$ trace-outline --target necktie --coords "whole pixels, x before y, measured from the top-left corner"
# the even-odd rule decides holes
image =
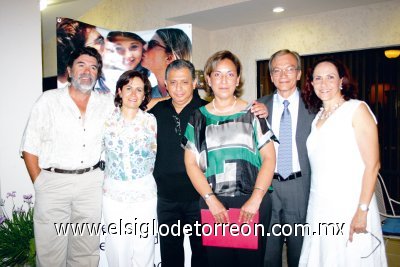
[[[279,135],[279,142],[280,142],[278,150],[277,168],[278,172],[283,178],[287,178],[292,172],[292,134],[291,117],[290,112],[288,108],[289,103],[288,99],[283,101],[284,109],[281,117]]]

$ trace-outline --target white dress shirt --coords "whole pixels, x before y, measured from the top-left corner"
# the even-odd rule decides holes
[[[34,105],[23,135],[20,152],[25,151],[39,157],[39,167],[43,169],[51,167],[69,170],[73,170],[90,167],[94,165],[99,161],[102,149],[102,140],[105,121],[114,108],[113,97],[111,94],[99,94],[96,90],[92,91],[87,106],[84,116],[82,116],[79,109],[69,94],[68,86],[44,92]]]
[[[297,89],[292,95],[287,98],[290,104],[289,104],[288,108],[290,112],[291,116],[292,134],[292,168],[293,172],[297,172],[301,170],[298,155],[296,139],[296,133],[298,114],[300,95]],[[277,92],[273,97],[273,101],[272,124],[272,129],[275,135],[279,141],[279,136],[280,122],[281,118],[284,108],[283,102],[285,99]],[[278,157],[278,152],[279,144],[276,142],[274,142],[276,154],[277,159]],[[275,168],[275,173],[277,173],[277,164]]]

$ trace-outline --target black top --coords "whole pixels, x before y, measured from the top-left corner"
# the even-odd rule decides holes
[[[198,200],[199,195],[193,186],[186,172],[184,161],[184,150],[181,146],[181,139],[183,136],[191,114],[195,110],[209,102],[200,98],[197,90],[194,90],[193,98],[178,115],[176,112],[171,99],[157,103],[149,112],[154,114],[157,120],[157,152],[154,172],[154,176],[157,184],[158,196],[166,199],[180,202]]]

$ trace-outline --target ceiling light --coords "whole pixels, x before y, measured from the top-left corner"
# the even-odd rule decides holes
[[[400,56],[400,50],[385,50],[384,53],[387,58],[396,58]]]
[[[40,11],[44,10],[47,6],[47,0],[40,0]]]
[[[272,11],[275,13],[280,13],[284,11],[285,9],[282,7],[275,7]]]

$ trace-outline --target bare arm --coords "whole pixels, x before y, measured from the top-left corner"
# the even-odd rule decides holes
[[[380,168],[379,151],[378,133],[376,124],[373,118],[365,104],[361,104],[356,111],[353,118],[353,125],[357,142],[361,156],[365,164],[365,169],[363,175],[361,192],[359,200],[359,204],[365,204],[369,205],[373,194],[377,178],[377,174]],[[367,222],[367,215],[368,211],[362,211],[358,207],[357,209],[351,223],[350,227],[349,240],[352,241],[353,233],[362,233],[366,232]]]
[[[24,161],[29,174],[32,181],[33,184],[40,173],[41,171],[41,170],[38,163],[38,158],[37,156],[24,151],[22,152]]]
[[[262,164],[256,180],[253,192],[250,198],[241,208],[239,220],[240,221],[248,222],[252,220],[255,214],[259,209],[262,200],[264,196],[272,182],[276,161],[276,157],[274,145],[272,140],[261,148],[260,152],[262,160]]]
[[[204,174],[199,167],[197,163],[195,154],[191,150],[186,149],[184,158],[185,162],[186,170],[191,181],[194,187],[201,196],[205,195],[212,192],[212,190]],[[208,206],[210,211],[213,215],[217,223],[222,223],[229,222],[229,217],[226,209],[223,205],[217,198],[215,195],[213,195],[205,201]]]

